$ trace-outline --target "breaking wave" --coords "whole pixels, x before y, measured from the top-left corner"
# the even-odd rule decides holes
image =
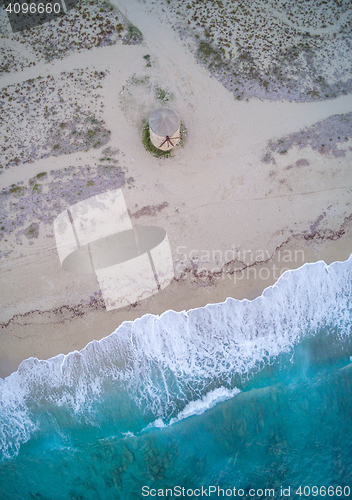
[[[347,261],[334,263],[329,266],[322,262],[306,264],[297,270],[285,272],[273,287],[266,288],[261,296],[251,301],[228,298],[225,302],[183,312],[167,311],[160,316],[148,314],[132,322],[124,322],[114,333],[99,341],[93,341],[80,351],[54,357],[48,360],[29,359],[22,362],[17,371],[0,382],[0,447],[3,458],[10,458],[16,455],[22,445],[34,436],[58,432],[76,425],[90,425],[98,429],[102,422],[114,420],[114,432],[121,433],[140,431],[150,425],[163,426],[205,411],[224,399],[235,396],[253,375],[269,364],[279,355],[287,353],[307,335],[313,335],[322,328],[334,324],[341,337],[351,334],[352,286],[352,255]]]

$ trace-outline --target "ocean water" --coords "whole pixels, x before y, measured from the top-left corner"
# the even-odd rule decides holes
[[[150,315],[123,324],[106,339],[92,342],[83,350],[43,361],[32,358],[23,362],[15,373],[0,382],[0,500],[53,499],[67,500],[166,498],[273,498],[352,498],[352,255],[347,262],[306,264],[298,270],[286,272],[275,285],[253,301],[228,299],[223,303],[179,313],[168,311],[159,317]]]

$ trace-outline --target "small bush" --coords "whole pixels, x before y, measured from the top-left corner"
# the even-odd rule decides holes
[[[132,45],[140,44],[143,40],[143,36],[141,32],[138,28],[131,24],[130,24],[128,28],[128,32],[127,33],[123,39],[123,43],[125,44]]]
[[[159,87],[156,87],[155,90],[155,95],[156,99],[162,102],[168,102],[168,101],[173,99],[173,97],[174,97],[172,93],[163,89]]]

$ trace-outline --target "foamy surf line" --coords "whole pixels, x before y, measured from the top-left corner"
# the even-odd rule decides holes
[[[334,263],[328,266],[323,262],[305,265],[295,271],[286,271],[274,285],[264,290],[261,296],[251,301],[228,298],[225,302],[183,312],[167,311],[160,316],[147,315],[132,322],[124,322],[114,333],[99,341],[93,341],[79,352],[56,356],[48,360],[29,359],[22,362],[18,370],[0,382],[0,447],[3,457],[12,457],[33,434],[43,431],[43,422],[48,422],[46,432],[52,430],[57,419],[55,411],[63,408],[73,423],[76,417],[90,422],[93,407],[99,422],[99,412],[104,412],[104,405],[100,404],[112,383],[116,397],[128,397],[142,413],[150,415],[150,423],[159,420],[173,422],[208,404],[206,397],[210,387],[234,392],[234,377],[245,377],[259,370],[279,354],[287,352],[308,333],[312,334],[325,325],[333,324],[338,327],[341,336],[351,333],[351,313],[352,255],[347,261]]]
[[[152,428],[163,428],[168,427],[187,418],[198,415],[201,415],[218,404],[228,400],[239,394],[241,391],[237,388],[231,390],[221,387],[207,393],[202,399],[189,402],[184,409],[174,418],[171,419],[169,423],[166,423],[160,418],[149,424],[145,430]]]

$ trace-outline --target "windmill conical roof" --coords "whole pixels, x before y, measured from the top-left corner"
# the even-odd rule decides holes
[[[180,126],[180,120],[179,116],[173,109],[166,107],[158,107],[151,112],[149,119],[149,125],[153,132],[158,135],[163,137],[170,136],[178,130]]]

